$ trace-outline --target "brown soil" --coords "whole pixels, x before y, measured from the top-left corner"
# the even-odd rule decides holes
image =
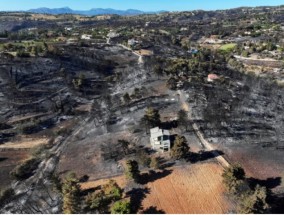
[[[0,181],[1,181],[0,185],[0,189],[3,189],[9,185],[12,179],[9,174],[16,166],[29,157],[29,152],[25,150],[10,150],[6,151],[0,151]]]
[[[19,149],[24,148],[32,148],[40,145],[47,144],[48,140],[47,138],[27,138],[23,137],[19,139],[21,140],[7,142],[7,143],[0,145],[0,149],[7,148]]]
[[[150,178],[146,179],[150,181],[144,187],[149,188],[149,192],[142,202],[142,209],[150,208],[152,206],[159,210],[166,212],[164,213],[181,214],[189,214],[200,213],[209,214],[207,213],[215,214],[226,213],[235,210],[235,206],[224,194],[225,190],[222,184],[222,178],[221,176],[223,169],[220,165],[213,163],[204,163],[200,164],[196,164],[179,167],[175,167],[169,170],[171,173],[159,179]],[[99,186],[108,182],[108,179],[97,180],[97,181],[81,183],[82,189],[87,189]],[[127,182],[124,176],[113,177],[121,187],[125,187]]]
[[[167,213],[178,213],[182,214],[189,213],[193,214],[196,213],[213,213],[215,214],[226,213],[232,209],[232,205],[224,196],[224,188],[222,184],[222,167],[216,164],[210,163],[206,163],[202,164],[198,164],[176,168],[174,170],[170,175],[147,184],[147,187],[150,188],[150,192],[144,200],[143,203],[143,208],[147,208],[151,206],[156,206],[158,210],[162,210]]]

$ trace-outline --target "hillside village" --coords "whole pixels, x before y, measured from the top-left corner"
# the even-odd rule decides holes
[[[0,12],[0,120],[0,213],[9,213],[211,213],[283,213],[284,141],[283,120],[284,96],[284,6],[272,7],[246,7],[227,10],[178,12],[165,12],[130,16],[108,15],[89,16],[66,14],[56,15],[25,12]]]

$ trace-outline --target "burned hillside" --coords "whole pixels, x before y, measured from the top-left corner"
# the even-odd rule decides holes
[[[211,201],[215,212],[231,213],[236,211],[239,202],[223,187],[224,171],[240,162],[243,174],[240,188],[248,189],[247,196],[259,190],[265,194],[281,198],[284,190],[282,179],[284,171],[283,90],[284,47],[283,34],[283,6],[277,7],[237,8],[232,10],[169,12],[131,16],[106,15],[98,16],[89,16],[65,14],[0,13],[0,68],[0,169],[1,173],[0,200],[5,197],[5,204],[0,202],[1,213],[62,213],[66,204],[66,184],[72,182],[80,200],[78,212],[111,213],[110,209],[117,201],[130,199],[131,212],[138,213],[152,210],[169,212],[182,202],[182,212],[210,211]],[[105,208],[91,205],[99,193],[103,199],[109,194],[105,186],[107,179],[118,179],[117,185],[113,180],[108,185],[120,189],[118,199],[107,201]],[[166,201],[172,201],[171,207],[156,201],[161,194]],[[185,194],[183,201],[166,190]],[[193,193],[199,193],[195,199]],[[210,203],[203,207],[205,201]],[[265,208],[265,213],[271,209]]]

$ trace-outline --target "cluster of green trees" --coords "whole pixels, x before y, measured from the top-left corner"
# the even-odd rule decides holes
[[[246,179],[244,170],[239,164],[235,164],[226,168],[222,175],[224,183],[229,193],[231,194],[240,202],[238,210],[239,213],[247,214],[262,213],[268,212],[270,207],[268,203],[269,192],[266,187],[264,187],[257,185],[252,189]]]
[[[81,206],[80,201],[81,203],[80,188],[79,181],[74,173],[70,173],[64,180],[62,185],[63,205],[63,213],[68,214],[73,214],[80,213],[81,209]]]
[[[123,190],[119,186],[114,180],[109,180],[109,182],[92,192],[90,192],[85,196],[84,196],[79,183],[79,179],[77,177],[75,173],[69,173],[66,178],[62,181],[57,177],[53,177],[54,184],[57,191],[61,192],[63,199],[63,205],[62,210],[64,214],[68,214],[89,213],[106,213],[123,214],[127,214],[131,213],[131,207],[130,200],[123,198]]]
[[[7,43],[3,45],[3,50],[12,52],[16,52],[16,55],[19,57],[29,57],[32,55],[37,56],[45,51],[45,49],[42,43],[35,44],[34,42],[21,42],[17,43]]]
[[[18,166],[13,170],[10,172],[11,176],[12,176],[17,180],[23,180],[29,178],[37,168],[40,162],[39,158],[32,158],[27,160]]]
[[[123,191],[114,180],[110,180],[107,184],[103,185],[101,189],[88,194],[85,199],[85,203],[86,205],[87,211],[90,211],[102,213],[122,213],[126,214],[130,213],[131,209],[129,200],[124,200],[122,199],[123,193]]]

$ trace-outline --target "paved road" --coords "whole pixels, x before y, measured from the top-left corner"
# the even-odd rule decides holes
[[[190,111],[190,107],[187,101],[187,99],[184,91],[179,90],[178,92],[180,96],[180,102],[183,109],[188,112],[188,117],[191,122],[192,122],[192,126],[194,130],[200,141],[206,150],[211,151],[213,151],[213,153],[219,163],[224,167],[229,167],[230,165],[228,161],[216,151],[215,150],[213,146],[206,140],[196,124],[197,123],[193,123],[193,122]]]

